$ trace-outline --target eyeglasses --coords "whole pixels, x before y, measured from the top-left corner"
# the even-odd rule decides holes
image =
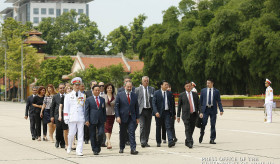
[[[64,89],[66,87],[61,87],[58,89]]]
[[[100,85],[100,87],[104,87],[104,85]]]

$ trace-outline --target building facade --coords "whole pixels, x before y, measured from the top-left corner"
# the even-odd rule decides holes
[[[88,3],[94,0],[6,0],[6,3],[13,3],[13,7],[11,7],[7,8],[0,12],[0,14],[3,14],[5,19],[9,17],[13,17],[14,19],[23,23],[23,24],[27,22],[32,22],[34,26],[38,26],[39,23],[45,18],[55,18],[59,16],[65,12],[68,12],[72,10],[76,11],[78,14],[75,21],[77,22],[80,14],[84,14],[89,15],[89,7],[87,3]]]

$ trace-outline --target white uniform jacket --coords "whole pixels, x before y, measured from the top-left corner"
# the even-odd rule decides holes
[[[65,123],[69,121],[70,122],[85,122],[85,115],[84,117],[85,109],[85,103],[86,95],[78,91],[78,97],[76,97],[76,93],[74,90],[68,94],[66,94],[64,102],[64,120],[66,120]]]

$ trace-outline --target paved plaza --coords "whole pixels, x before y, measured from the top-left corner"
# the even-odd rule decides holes
[[[280,111],[273,111],[273,123],[269,124],[263,122],[264,118],[262,110],[234,109],[226,109],[223,116],[218,115],[216,124],[217,134],[216,145],[209,145],[210,124],[208,123],[202,144],[198,144],[199,133],[199,129],[196,128],[194,134],[194,146],[192,150],[184,145],[185,136],[184,131],[184,126],[182,122],[175,124],[176,133],[178,140],[175,147],[169,148],[167,144],[162,144],[162,147],[156,147],[155,134],[155,122],[153,118],[149,143],[152,147],[148,148],[141,148],[139,141],[139,126],[136,131],[136,135],[137,149],[140,153],[136,156],[130,155],[130,148],[126,147],[123,154],[119,154],[119,134],[118,136],[119,126],[115,122],[112,137],[112,143],[113,149],[109,150],[102,148],[100,155],[94,157],[90,144],[84,145],[83,154],[85,155],[81,157],[76,156],[74,151],[69,156],[64,149],[59,148],[55,148],[54,143],[42,141],[32,141],[29,126],[29,120],[24,120],[25,104],[5,102],[0,102],[0,163],[17,163],[39,164],[50,163],[54,164],[58,163],[63,164],[71,163],[118,164],[158,164],[169,164],[173,163],[180,164],[265,164],[280,164]]]

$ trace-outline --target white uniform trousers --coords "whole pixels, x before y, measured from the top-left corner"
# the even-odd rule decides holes
[[[267,103],[266,106],[267,120],[268,123],[271,123],[272,121],[272,111],[273,103]]]
[[[71,149],[73,141],[74,141],[74,138],[78,130],[78,140],[76,150],[77,153],[82,153],[83,149],[84,132],[84,122],[69,122],[68,127],[69,125],[68,141],[68,148]]]

